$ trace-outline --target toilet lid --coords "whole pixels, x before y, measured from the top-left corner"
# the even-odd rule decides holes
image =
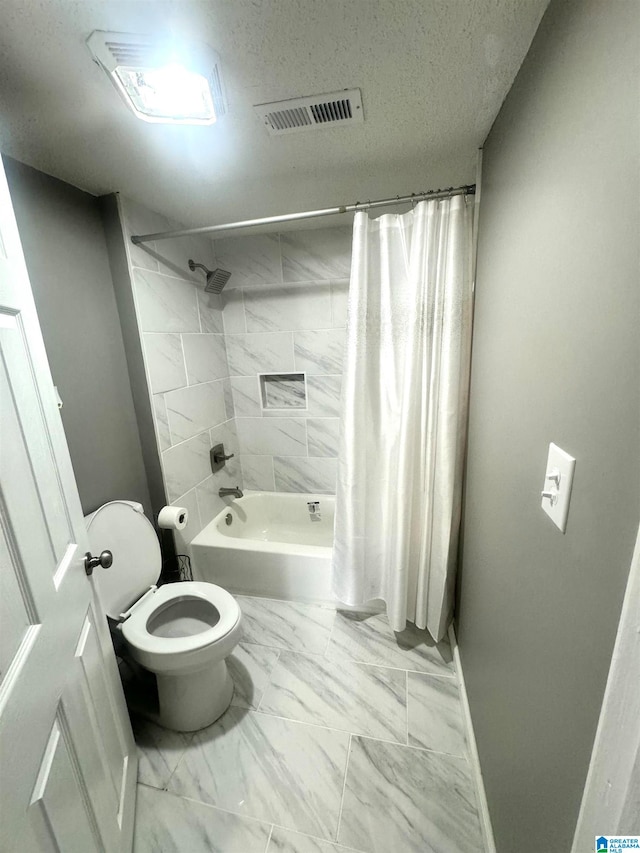
[[[106,614],[116,620],[147,590],[157,581],[161,570],[161,553],[157,535],[152,525],[145,515],[141,504],[124,501],[114,501],[104,505],[85,519],[91,552],[95,557],[106,549],[112,551],[113,563],[107,570],[97,566],[93,573],[99,596]]]

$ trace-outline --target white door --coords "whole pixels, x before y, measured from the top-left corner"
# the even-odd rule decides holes
[[[0,851],[82,853],[131,850],[137,765],[134,742],[108,630],[95,599],[92,580],[85,573],[83,558],[88,546],[84,522],[4,172],[0,160]]]

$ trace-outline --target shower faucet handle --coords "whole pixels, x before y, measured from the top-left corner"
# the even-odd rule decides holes
[[[234,457],[235,454],[225,454],[224,450],[224,446],[222,443],[218,443],[210,449],[210,460],[212,473],[215,473],[225,466],[226,461]]]
[[[225,455],[222,448],[222,451],[213,453],[213,458],[216,463],[230,459],[236,455],[234,453],[227,455]]]

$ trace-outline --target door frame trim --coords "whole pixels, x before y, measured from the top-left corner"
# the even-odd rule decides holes
[[[640,832],[640,817],[637,810],[640,799],[640,693],[636,676],[640,669],[640,530],[639,526],[608,677],[571,851],[575,853],[593,849],[594,838],[600,835],[621,835]]]

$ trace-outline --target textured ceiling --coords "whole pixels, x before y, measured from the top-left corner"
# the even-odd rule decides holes
[[[548,0],[239,0],[115,2],[108,0],[2,0],[0,7],[0,150],[96,195],[118,190],[165,214],[189,224],[207,224],[351,202],[474,181],[476,149],[482,144],[526,53]],[[229,115],[212,127],[163,126],[141,122],[125,107],[104,73],[92,62],[84,41],[94,29],[144,33],[171,33],[176,39],[203,39],[219,52],[229,100]],[[361,87],[365,113],[365,124],[271,138],[252,111],[252,104],[346,88]]]

